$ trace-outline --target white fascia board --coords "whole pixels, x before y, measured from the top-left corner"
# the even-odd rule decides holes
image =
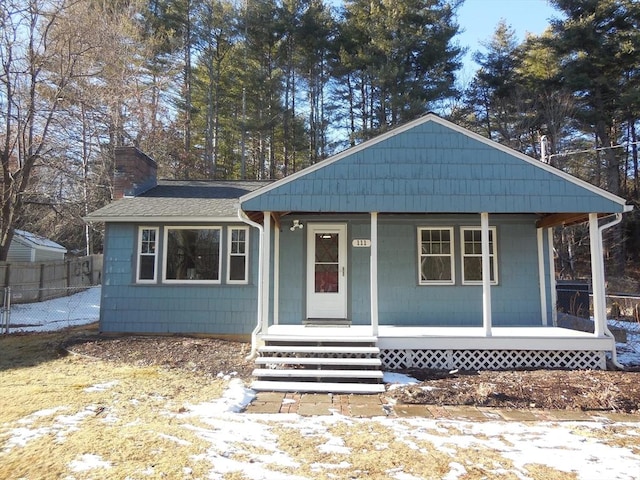
[[[61,246],[60,247],[46,246],[38,245],[36,248],[41,251],[47,251],[59,253],[67,253],[67,249],[65,247]]]

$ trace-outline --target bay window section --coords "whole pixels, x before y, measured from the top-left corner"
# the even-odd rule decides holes
[[[480,227],[461,227],[462,245],[462,284],[482,284],[482,233]],[[498,278],[496,248],[496,227],[489,227],[489,234],[490,279],[494,285],[498,283]]]
[[[228,232],[228,263],[227,282],[232,283],[245,284],[248,280],[248,237],[249,231],[247,227],[229,227]]]
[[[448,227],[444,228],[420,227],[418,231],[419,273],[419,285],[450,285],[455,283],[453,236],[453,228]]]
[[[136,279],[138,283],[156,283],[157,265],[158,227],[140,227],[138,231],[138,251]]]
[[[164,280],[168,283],[220,283],[221,227],[167,227],[165,231],[164,244]]]

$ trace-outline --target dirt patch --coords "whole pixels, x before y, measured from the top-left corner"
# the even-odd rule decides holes
[[[640,371],[576,371],[552,370],[457,372],[452,375],[448,372],[428,370],[410,370],[403,372],[419,380],[418,384],[390,390],[386,395],[408,404],[465,405],[512,408],[607,410],[626,412],[637,412],[640,408]],[[252,362],[245,359],[251,349],[247,343],[228,341],[210,338],[195,338],[180,336],[136,336],[104,337],[92,332],[75,331],[61,344],[71,352],[105,360],[141,366],[160,366],[164,368],[185,370],[202,374],[212,378],[222,375],[233,374],[249,382],[254,366]]]
[[[129,364],[137,366],[158,366],[169,369],[177,369],[197,372],[211,378],[227,375],[237,376],[244,379],[250,378],[254,363],[245,359],[250,354],[250,345],[245,342],[238,342],[209,338],[181,336],[102,336],[96,333],[81,332],[73,334],[61,344],[61,348],[74,353],[104,360]]]
[[[423,370],[412,370],[403,372],[422,381],[418,384],[399,388],[389,392],[402,402],[412,404],[465,405],[511,408],[571,409],[584,410],[609,410],[625,412],[637,412],[640,408],[640,371],[596,371],[544,370],[460,372],[453,374],[447,372]]]

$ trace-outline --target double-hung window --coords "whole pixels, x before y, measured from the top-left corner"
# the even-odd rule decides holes
[[[462,257],[462,284],[482,284],[482,238],[480,227],[461,227]],[[498,268],[496,252],[496,227],[489,227],[489,246],[490,272],[491,284],[498,284]]]
[[[164,237],[164,281],[168,283],[220,283],[221,259],[221,227],[166,227]]]
[[[419,285],[435,284],[448,285],[455,283],[454,257],[454,241],[453,228],[447,227],[443,228],[437,227],[419,227],[418,232],[419,274]]]
[[[243,284],[248,282],[248,239],[249,231],[248,227],[228,227],[228,257],[227,282],[231,284]]]
[[[138,246],[139,244],[137,267],[137,273],[136,277],[138,283],[153,283],[156,281],[157,269],[158,233],[158,227],[140,227],[138,235]]]

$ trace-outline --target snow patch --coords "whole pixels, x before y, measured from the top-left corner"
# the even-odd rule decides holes
[[[92,454],[84,454],[77,459],[70,462],[69,467],[72,471],[77,472],[83,472],[99,468],[104,468],[108,469],[112,466],[110,462],[102,460],[100,456]]]

